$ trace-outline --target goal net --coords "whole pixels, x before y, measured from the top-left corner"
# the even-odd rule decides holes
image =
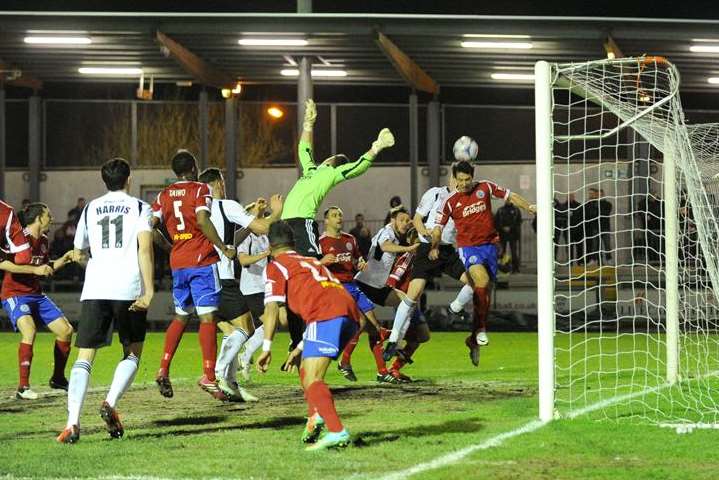
[[[550,399],[553,416],[571,417],[582,413],[605,419],[625,419],[662,424],[716,424],[719,416],[719,224],[719,124],[686,125],[678,92],[680,81],[677,69],[662,57],[640,57],[565,65],[537,65],[537,134],[551,137],[545,143],[538,139],[538,177],[548,180],[537,189],[552,187],[539,201],[539,243],[544,256],[550,258],[539,268],[540,306],[540,368],[552,368],[551,374],[540,371],[540,395],[545,401],[545,420]]]

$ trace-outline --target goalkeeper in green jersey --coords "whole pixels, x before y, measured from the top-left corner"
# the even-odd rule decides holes
[[[298,146],[299,159],[302,167],[302,174],[286,197],[282,217],[293,229],[295,240],[295,248],[298,254],[320,258],[321,254],[319,246],[319,232],[315,217],[324,199],[334,186],[346,180],[357,177],[367,171],[380,151],[394,145],[394,137],[388,128],[380,130],[377,140],[373,142],[370,149],[356,161],[350,162],[344,154],[333,155],[318,165],[314,162],[312,150],[312,132],[317,114],[315,102],[310,98],[306,103],[302,134]]]

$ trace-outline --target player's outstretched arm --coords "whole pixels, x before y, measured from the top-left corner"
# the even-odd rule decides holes
[[[242,252],[238,252],[238,259],[240,264],[244,267],[251,265],[260,261],[268,257],[270,253],[268,250],[255,255]]]
[[[532,214],[536,214],[536,205],[531,204],[525,199],[521,196],[513,192],[512,192],[508,200],[514,205]]]
[[[419,246],[419,242],[409,246],[398,245],[388,240],[380,245],[381,250],[388,253],[400,253],[411,252],[415,251]]]
[[[210,219],[210,212],[204,209],[197,211],[197,223],[198,227],[208,240],[216,247],[227,257],[231,260],[236,257],[236,251],[233,246],[229,247],[222,241]]]
[[[43,265],[37,266],[25,264],[23,265],[19,265],[7,260],[2,260],[0,263],[0,270],[12,273],[21,274],[32,274],[38,276],[51,276],[54,272],[53,268],[49,265]]]
[[[143,287],[142,294],[130,307],[130,310],[137,311],[148,309],[154,295],[154,261],[153,238],[152,232],[148,231],[138,233],[138,260]]]
[[[282,196],[278,194],[270,196],[270,206],[271,212],[270,216],[263,218],[256,218],[250,223],[249,228],[251,231],[257,235],[268,234],[270,225],[280,219],[284,205],[284,201]]]
[[[305,103],[305,111],[303,124],[303,128],[298,145],[298,157],[302,168],[303,174],[307,174],[308,171],[317,168],[313,158],[312,147],[313,149],[313,129],[317,114],[315,103],[312,99],[308,99]]]
[[[66,252],[63,256],[56,260],[51,262],[51,266],[54,271],[58,271],[59,270],[68,264],[73,262],[74,254],[72,250]]]
[[[374,141],[370,149],[362,156],[354,162],[345,164],[335,168],[336,173],[334,183],[336,184],[346,180],[358,177],[367,171],[372,164],[375,158],[383,149],[388,148],[394,145],[395,141],[393,134],[388,128],[384,128],[379,132],[377,140]]]

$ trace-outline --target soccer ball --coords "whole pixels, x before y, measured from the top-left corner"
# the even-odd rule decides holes
[[[455,159],[459,161],[471,161],[477,158],[478,152],[478,145],[475,140],[468,136],[462,136],[454,142],[453,151]]]

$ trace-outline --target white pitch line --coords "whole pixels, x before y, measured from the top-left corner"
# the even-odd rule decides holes
[[[414,475],[427,471],[437,469],[457,462],[477,451],[487,449],[501,445],[506,440],[528,433],[535,431],[548,423],[537,420],[533,420],[516,429],[502,433],[477,444],[465,448],[461,450],[444,455],[428,462],[416,465],[408,469],[395,472],[380,477],[380,480],[402,480]]]

